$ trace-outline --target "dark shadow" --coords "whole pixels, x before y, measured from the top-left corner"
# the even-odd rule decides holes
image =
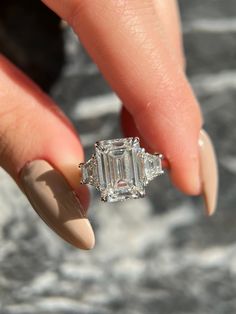
[[[60,19],[40,1],[24,0],[0,1],[0,52],[8,58],[28,75],[47,92],[59,75],[64,61],[63,39],[60,24]]]

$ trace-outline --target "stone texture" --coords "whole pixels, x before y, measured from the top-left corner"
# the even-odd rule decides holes
[[[233,22],[236,15],[235,0],[180,0],[189,75],[195,91],[202,105],[206,129],[214,140],[219,161],[221,182],[218,212],[210,220],[203,215],[201,199],[184,196],[170,185],[167,177],[151,182],[147,189],[148,198],[113,204],[105,204],[98,201],[99,195],[93,190],[93,197],[89,214],[96,233],[97,242],[94,250],[89,252],[79,251],[66,244],[50,231],[32,210],[24,197],[6,173],[0,171],[0,314],[7,314],[75,314],[104,314],[108,313],[145,314],[154,313],[159,314],[231,314],[236,312],[236,216],[235,212],[236,196],[236,145],[236,109],[235,105],[236,89],[236,31]],[[82,135],[82,141],[85,146],[87,157],[91,155],[94,141],[105,138],[115,138],[120,136],[118,121],[118,99],[114,96],[69,29],[65,27],[61,32],[64,48],[64,59],[61,65],[62,73],[53,77],[50,93],[72,120]],[[31,45],[22,45],[22,50],[30,58]],[[41,25],[35,25],[35,29],[25,28],[40,33]],[[50,39],[46,37],[45,47],[51,44]],[[22,20],[17,27],[30,22]],[[32,67],[27,67],[27,73],[32,74]],[[38,58],[40,66],[47,62]]]

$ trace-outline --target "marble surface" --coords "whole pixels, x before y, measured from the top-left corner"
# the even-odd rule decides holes
[[[98,195],[92,190],[92,203],[89,213],[96,235],[96,248],[88,252],[76,250],[61,240],[44,224],[30,207],[28,202],[5,172],[0,170],[0,314],[76,314],[105,314],[109,313],[136,314],[231,314],[236,312],[236,192],[236,108],[235,104],[236,92],[236,9],[235,0],[180,0],[185,47],[188,65],[187,72],[202,107],[205,121],[205,128],[213,138],[219,160],[220,176],[219,205],[217,213],[210,219],[204,215],[201,198],[186,197],[172,187],[167,176],[153,182],[148,189],[149,198],[117,204],[107,205],[98,201]],[[49,92],[72,120],[79,131],[88,156],[90,155],[94,141],[98,139],[116,137],[120,135],[118,120],[119,110],[119,100],[111,91],[99,73],[96,67],[87,56],[70,29],[64,27],[57,37],[58,48],[62,46],[56,65],[43,62],[45,56],[41,54],[26,63],[21,62],[26,59],[31,38],[27,32],[27,41],[18,43],[22,58],[18,60],[10,48],[4,50],[1,39],[8,37],[10,42],[14,40],[14,32],[9,32],[4,21],[8,21],[7,13],[3,16],[0,9],[0,49],[10,56]],[[45,64],[39,77],[34,75],[41,62]],[[37,49],[46,46],[42,35]],[[53,51],[50,45],[44,49],[53,55]],[[52,73],[45,85],[43,77],[48,78],[47,73]],[[59,22],[54,15],[54,24]],[[48,33],[44,25],[42,32]],[[60,68],[60,75],[55,69]]]

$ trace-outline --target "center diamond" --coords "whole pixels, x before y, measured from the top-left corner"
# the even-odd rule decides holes
[[[96,155],[98,174],[99,188],[101,192],[101,196],[104,201],[113,202],[129,199],[133,199],[143,197],[145,193],[143,179],[143,173],[142,150],[140,146],[138,138],[127,138],[121,139],[100,141],[96,143]]]

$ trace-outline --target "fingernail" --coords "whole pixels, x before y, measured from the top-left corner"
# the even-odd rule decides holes
[[[215,211],[217,203],[218,193],[218,170],[217,161],[213,145],[211,140],[209,136],[205,130],[201,130],[199,139],[200,157],[200,173],[202,184],[202,194],[204,198],[204,201],[207,215],[212,215]]]
[[[48,163],[44,160],[35,160],[25,165],[20,174],[22,187],[31,204],[40,217],[60,236],[69,243],[81,249],[89,249],[93,248],[95,242],[93,230],[88,219],[86,218],[84,210],[78,199],[63,176]]]

